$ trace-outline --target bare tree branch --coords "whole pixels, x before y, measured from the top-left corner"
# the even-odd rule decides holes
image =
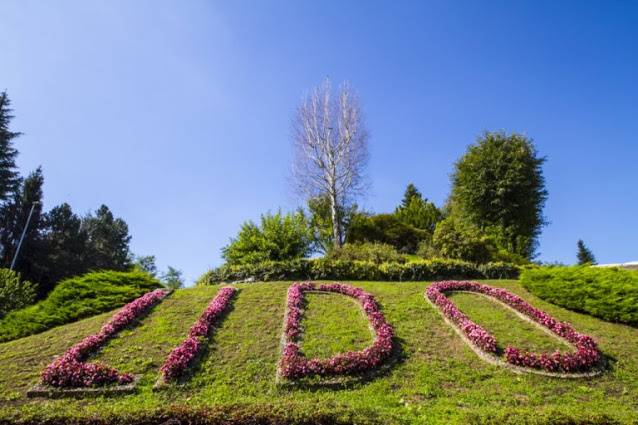
[[[343,232],[337,212],[346,210],[358,196],[364,194],[366,187],[364,173],[368,157],[368,134],[363,120],[359,101],[347,84],[342,84],[339,88],[336,98],[332,98],[332,88],[329,80],[325,80],[323,84],[315,88],[299,105],[293,121],[293,141],[294,155],[292,167],[292,174],[295,190],[302,196],[313,197],[326,194],[330,199],[333,228],[333,241],[335,247],[340,247],[343,241]]]

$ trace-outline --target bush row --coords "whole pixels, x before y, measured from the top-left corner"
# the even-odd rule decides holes
[[[514,279],[518,277],[520,267],[515,265],[506,263],[488,263],[479,265],[459,260],[451,260],[437,259],[406,263],[386,263],[376,264],[372,262],[322,259],[306,259],[281,262],[266,262],[243,265],[227,265],[209,271],[200,277],[197,284],[201,285],[216,284],[222,282],[244,281],[248,280],[261,281],[296,280],[355,280],[378,281],[412,281],[454,279]]]
[[[546,267],[527,270],[521,274],[521,284],[529,291],[540,298],[565,308],[585,313],[609,321],[638,325],[638,272],[613,268],[604,268],[585,266],[576,266],[572,267]]]

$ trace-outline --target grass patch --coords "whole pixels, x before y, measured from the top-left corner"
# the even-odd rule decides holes
[[[130,329],[109,343],[98,357],[123,370],[142,374],[137,394],[81,400],[30,400],[24,397],[25,391],[37,381],[40,371],[52,358],[89,333],[95,332],[111,314],[104,314],[15,341],[0,344],[0,421],[37,421],[89,423],[161,423],[172,417],[199,423],[244,423],[251,419],[252,423],[463,424],[474,423],[527,424],[634,423],[638,413],[638,329],[603,321],[554,306],[531,295],[515,281],[495,281],[488,284],[505,287],[560,320],[569,321],[580,331],[597,339],[601,349],[611,360],[611,369],[599,377],[588,379],[564,380],[536,375],[519,375],[481,361],[423,298],[425,283],[352,282],[374,295],[402,345],[403,358],[386,373],[371,380],[337,390],[326,388],[282,388],[276,385],[275,377],[288,283],[243,284],[231,310],[218,325],[207,352],[195,374],[181,386],[154,393],[152,387],[164,357],[186,334],[192,323],[216,292],[216,287],[178,290],[154,309],[139,326]],[[532,348],[543,343],[540,336],[516,324],[508,336],[489,328],[501,340]],[[308,340],[318,347],[340,338],[345,345],[358,343],[327,323],[312,331]],[[329,316],[343,317],[332,297],[311,297],[308,313],[313,314],[325,310]],[[484,326],[492,326],[482,319],[498,313],[492,304],[475,303],[472,298],[466,312]],[[346,314],[359,314],[355,305],[350,302]],[[360,325],[342,319],[342,327]]]
[[[497,339],[497,347],[501,355],[506,346],[510,345],[523,350],[535,352],[552,352],[558,349],[562,351],[572,351],[573,347],[561,339],[552,336],[540,329],[535,325],[524,320],[511,310],[498,303],[478,294],[456,292],[452,292],[446,295],[471,320],[490,332]]]
[[[305,301],[304,315],[302,320],[303,334],[301,342],[301,348],[305,356],[309,358],[328,358],[341,352],[362,350],[372,343],[373,339],[367,319],[362,313],[361,308],[357,302],[350,298],[343,295],[330,293],[317,293],[309,292],[304,295]]]

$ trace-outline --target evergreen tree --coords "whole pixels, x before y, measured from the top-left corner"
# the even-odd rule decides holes
[[[18,152],[13,146],[13,139],[17,138],[22,133],[10,131],[9,125],[13,117],[10,107],[11,103],[6,92],[0,93],[0,202],[4,202],[8,200],[18,187],[20,182],[20,179],[15,162]]]
[[[592,252],[585,244],[582,240],[578,240],[577,245],[577,256],[578,264],[581,265],[589,264],[596,265],[596,260]]]
[[[403,199],[402,199],[400,208],[407,208],[410,204],[413,199],[423,199],[420,192],[413,183],[409,183],[405,190]]]
[[[87,253],[87,264],[92,269],[99,270],[101,269],[123,271],[129,268],[131,264],[130,257],[129,245],[131,237],[128,232],[128,227],[125,221],[120,218],[115,218],[110,210],[106,205],[102,205],[95,213],[95,215],[89,214],[82,219],[82,227],[87,233],[88,242]]]

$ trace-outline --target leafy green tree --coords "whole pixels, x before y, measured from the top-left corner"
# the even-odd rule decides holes
[[[596,265],[596,260],[592,252],[585,244],[582,240],[578,240],[577,245],[577,256],[578,264],[581,265],[589,264]]]
[[[36,285],[21,278],[20,274],[8,269],[4,268],[0,270],[0,318],[4,317],[9,311],[16,310],[27,306],[31,304],[35,301],[36,293]]]
[[[174,268],[170,266],[168,266],[167,272],[162,274],[161,280],[164,285],[168,288],[172,289],[176,289],[183,288],[184,284],[182,276],[182,271]]]
[[[387,244],[392,246],[402,253],[415,253],[421,241],[429,239],[431,235],[427,231],[419,229],[403,222],[394,214],[388,214],[368,215],[360,213],[354,216],[350,224],[346,238],[346,242],[352,244],[368,242]]]
[[[457,259],[479,263],[485,263],[491,261],[494,253],[497,249],[493,240],[482,232],[476,227],[453,216],[449,216],[437,225],[433,235],[430,255],[443,258]]]
[[[103,205],[95,211],[95,215],[89,214],[82,219],[82,227],[86,230],[88,238],[88,243],[87,262],[92,269],[98,270],[102,269],[107,270],[126,271],[130,266],[130,256],[129,245],[131,237],[128,230],[128,226],[124,220],[120,218],[115,218],[110,210],[106,205]]]
[[[334,241],[332,217],[330,200],[327,195],[310,198],[308,201],[308,209],[310,214],[309,224],[313,232],[314,244],[315,249],[319,252],[328,253],[334,248]],[[356,203],[345,208],[340,206],[337,211],[337,216],[340,222],[339,228],[347,232],[351,219],[358,209]]]
[[[13,140],[22,134],[18,132],[14,132],[10,130],[10,123],[13,118],[12,111],[10,108],[11,103],[5,90],[0,95],[0,202],[4,202],[8,200],[17,189],[20,183],[20,179],[15,162],[18,152],[13,146]]]
[[[134,263],[134,267],[149,274],[155,278],[157,274],[156,257],[152,255],[147,255],[145,256],[137,256]]]
[[[279,211],[275,214],[266,214],[261,216],[261,220],[259,226],[251,221],[244,222],[236,238],[231,239],[231,243],[222,249],[222,255],[228,264],[245,264],[271,260],[280,261],[307,257],[312,252],[313,233],[305,214],[301,210],[293,213],[283,214]]]
[[[450,199],[450,207],[453,212],[481,230],[494,236],[499,246],[510,252],[529,259],[534,257],[538,236],[544,223],[543,209],[547,196],[542,168],[545,158],[539,157],[531,140],[523,135],[486,132],[474,145],[470,146],[465,154],[456,164],[452,179],[452,193]]]

